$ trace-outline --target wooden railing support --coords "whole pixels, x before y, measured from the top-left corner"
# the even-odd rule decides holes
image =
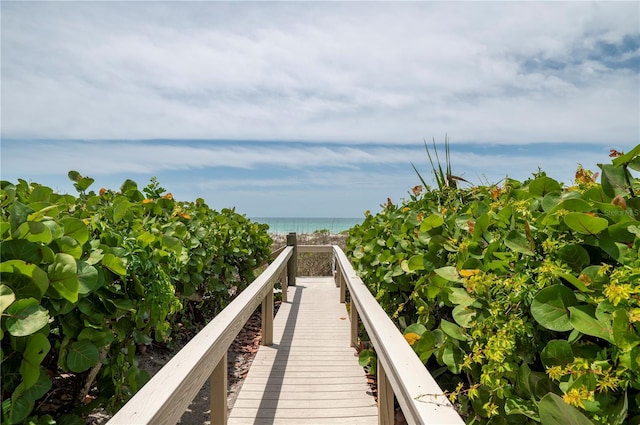
[[[274,308],[274,302],[273,289],[266,294],[266,295],[262,302],[261,312],[262,332],[262,338],[261,345],[268,346],[272,345],[273,341],[273,330]]]
[[[350,304],[350,332],[351,346],[357,348],[359,344],[358,343],[359,338],[358,334],[359,328],[359,321],[357,308],[355,303],[352,298]]]
[[[378,425],[394,425],[394,394],[392,386],[387,376],[384,368],[379,358],[377,359],[377,379],[378,401]]]
[[[287,235],[287,246],[293,246],[293,253],[288,261],[287,266],[287,276],[288,286],[296,286],[297,264],[297,240],[295,232],[292,232]]]
[[[346,293],[347,287],[344,277],[341,277],[340,282],[340,297],[339,301],[344,304],[346,301]]]
[[[282,295],[282,302],[287,304],[288,300],[288,294],[287,287],[288,289],[287,280],[287,271],[285,267],[282,272],[279,278],[280,280],[280,284]]]
[[[228,410],[227,397],[227,354],[225,353],[213,371],[210,377],[210,417],[211,425],[226,425],[227,423]]]
[[[437,383],[386,313],[379,304],[364,283],[358,276],[341,248],[333,246],[334,255],[338,264],[336,279],[340,279],[340,297],[343,301],[343,286],[350,294],[351,344],[356,339],[360,321],[364,326],[377,356],[377,378],[379,417],[379,424],[394,424],[394,401],[397,400],[408,423],[422,425],[430,423],[464,425],[463,421]]]

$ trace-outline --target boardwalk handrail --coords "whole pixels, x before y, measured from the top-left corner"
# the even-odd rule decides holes
[[[352,301],[350,311],[351,315],[352,345],[357,344],[358,320],[359,316],[374,347],[378,360],[378,384],[379,424],[393,424],[393,400],[394,394],[409,424],[465,424],[439,386],[399,331],[356,273],[348,259],[340,247],[333,246],[336,268],[336,278],[341,290],[340,300],[344,303],[345,291],[348,290]]]
[[[273,283],[282,275],[286,274],[287,265],[294,252],[294,247],[288,245],[267,268],[179,352],[111,418],[107,425],[158,424],[174,424],[178,422],[208,377],[211,377],[211,423],[226,423],[227,409],[227,352],[232,342],[261,302],[262,304],[263,345],[271,345],[273,316]],[[285,278],[280,281],[286,287]]]
[[[262,303],[262,345],[271,345],[273,337],[273,298],[274,282],[281,276],[283,301],[286,301],[286,285],[295,285],[296,253],[332,253],[336,284],[340,289],[340,302],[344,302],[348,290],[351,300],[351,345],[358,346],[358,318],[362,321],[377,354],[379,425],[393,425],[395,395],[409,424],[465,424],[441,389],[390,319],[355,272],[344,252],[337,245],[295,245],[295,234],[288,245],[278,250],[279,254],[265,270],[179,352],[111,418],[107,425],[158,424],[176,424],[209,376],[211,385],[211,424],[227,424],[227,352],[232,342],[260,303]]]

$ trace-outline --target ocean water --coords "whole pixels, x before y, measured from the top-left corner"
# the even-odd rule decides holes
[[[323,230],[327,230],[332,234],[337,234],[347,230],[354,226],[363,222],[365,218],[322,218],[300,217],[249,217],[252,221],[269,225],[269,233],[276,234],[287,234],[291,232],[295,232],[299,234],[308,234]]]

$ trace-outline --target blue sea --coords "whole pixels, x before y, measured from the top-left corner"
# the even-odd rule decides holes
[[[287,234],[291,232],[295,232],[299,234],[308,234],[323,230],[327,230],[332,234],[337,234],[347,230],[354,226],[363,222],[365,218],[321,218],[299,217],[249,217],[253,222],[264,223],[269,225],[269,233],[274,234]]]

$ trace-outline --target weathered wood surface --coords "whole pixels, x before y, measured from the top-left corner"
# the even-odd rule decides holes
[[[457,413],[442,390],[398,330],[389,317],[371,294],[369,290],[358,276],[344,253],[339,247],[335,246],[334,250],[341,288],[348,289],[352,303],[356,306],[357,312],[376,351],[378,363],[378,396],[381,408],[380,424],[390,423],[392,418],[393,394],[398,401],[408,423],[415,424],[464,425],[464,421]]]
[[[228,424],[315,424],[319,425],[340,424],[378,424],[378,411],[363,370],[359,365],[355,350],[350,345],[350,324],[349,315],[344,305],[339,303],[339,291],[331,277],[297,278],[297,286],[288,287],[288,298],[290,302],[282,304],[274,320],[273,345],[260,347],[228,419]]]

